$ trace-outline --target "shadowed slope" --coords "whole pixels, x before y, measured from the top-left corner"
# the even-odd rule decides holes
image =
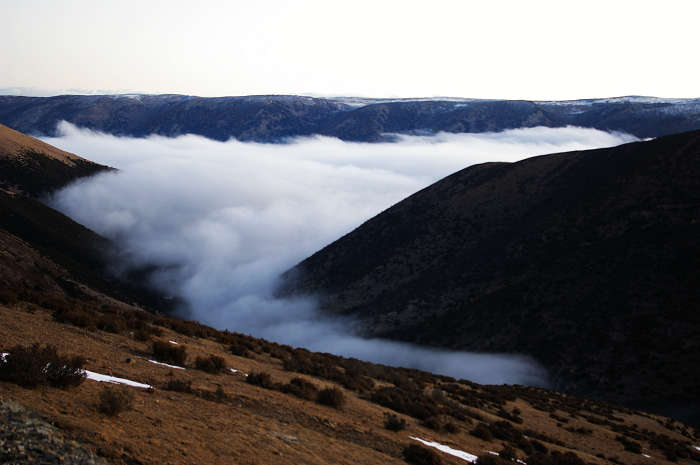
[[[470,167],[452,175],[402,201],[288,271],[281,294],[318,294],[324,311],[357,316],[361,333],[457,349],[522,352],[536,357],[550,369],[559,388],[651,408],[683,406],[686,419],[700,384],[700,145],[700,131],[606,149],[541,156],[514,163],[489,163]]]
[[[111,242],[33,198],[56,190],[79,178],[88,176],[111,169],[59,149],[36,139],[0,125],[0,252],[9,260],[0,260],[0,274],[4,279],[0,290],[10,288],[19,293],[37,286],[52,289],[58,293],[74,297],[82,295],[87,286],[111,296],[137,302],[155,308],[168,309],[173,305],[144,284],[147,271],[134,272],[138,277],[117,278],[112,274],[110,262],[118,252]]]

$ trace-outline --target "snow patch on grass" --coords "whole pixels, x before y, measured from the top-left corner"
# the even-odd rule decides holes
[[[185,368],[183,367],[172,365],[160,362],[153,360],[148,360],[148,362],[155,364],[164,366],[175,369],[185,370]]]
[[[131,380],[110,376],[97,373],[85,370],[86,378],[94,381],[103,382],[107,382],[117,384],[122,384],[130,386],[135,387],[146,389],[152,388],[152,386],[147,384],[139,383]]]
[[[471,463],[476,463],[477,459],[477,456],[460,450],[454,449],[448,446],[435,442],[426,441],[422,439],[415,437],[411,436],[409,438],[420,442],[427,446],[435,448],[450,455],[454,456]]]

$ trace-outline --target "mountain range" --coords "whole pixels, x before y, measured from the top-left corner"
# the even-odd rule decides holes
[[[349,141],[376,142],[392,140],[392,134],[421,134],[501,131],[507,129],[541,126],[554,127],[577,126],[629,133],[640,138],[655,137],[700,128],[700,99],[667,99],[648,97],[627,97],[565,101],[489,100],[451,98],[409,99],[321,98],[287,95],[273,95],[207,98],[181,95],[64,95],[53,97],[0,96],[0,122],[22,132],[37,135],[55,135],[59,121],[67,121],[77,126],[117,135],[140,137],[154,134],[171,137],[187,134],[195,134],[218,140],[238,139],[243,141],[278,142],[297,136],[325,135]]]
[[[515,163],[484,163],[461,170],[403,200],[287,271],[280,295],[316,295],[324,312],[354,317],[357,333],[372,337],[383,337],[452,349],[522,353],[532,356],[549,368],[555,389],[683,416],[687,421],[698,421],[700,381],[700,130],[611,148],[538,156]]]

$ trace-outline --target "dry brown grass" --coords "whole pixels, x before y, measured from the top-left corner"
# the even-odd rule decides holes
[[[384,428],[388,414],[397,414],[371,401],[371,394],[349,390],[326,379],[285,370],[278,356],[285,351],[250,339],[246,357],[232,355],[229,342],[212,333],[211,339],[182,334],[162,326],[161,342],[173,340],[186,347],[189,358],[220,357],[227,366],[240,371],[212,373],[199,370],[176,370],[148,362],[153,342],[137,340],[129,330],[116,333],[95,329],[81,328],[53,320],[50,310],[22,303],[1,307],[0,343],[2,348],[39,342],[56,346],[60,353],[80,353],[87,358],[87,369],[152,384],[156,390],[129,389],[133,396],[132,409],[112,418],[96,413],[104,385],[88,380],[70,391],[48,388],[36,392],[2,382],[2,395],[15,399],[59,425],[66,425],[72,437],[86,442],[118,464],[134,457],[145,464],[176,463],[254,463],[258,464],[327,463],[405,463],[402,452],[412,442],[410,435],[431,440],[478,455],[511,444],[520,459],[528,456],[518,445],[535,450],[535,442],[550,452],[573,452],[586,463],[610,463],[610,459],[636,465],[644,458],[628,450],[616,437],[645,429],[681,441],[686,440],[678,423],[673,431],[664,426],[666,420],[622,410],[608,412],[592,403],[590,409],[575,410],[576,417],[562,426],[589,427],[593,433],[582,435],[556,426],[557,422],[543,406],[553,404],[572,409],[578,404],[573,400],[539,390],[487,388],[469,383],[458,383],[459,390],[440,378],[416,374],[419,384],[396,375],[395,382],[404,389],[422,389],[428,399],[442,406],[456,401],[469,415],[480,417],[492,433],[491,440],[484,440],[469,433],[478,422],[469,417],[462,421],[449,417],[459,428],[456,432],[430,430],[417,420],[406,422],[406,429],[397,433]],[[341,391],[346,402],[341,410],[316,403],[312,396],[299,396],[285,385],[305,386],[299,379],[321,388],[334,387]],[[249,384],[242,373],[268,373],[272,389]],[[647,441],[631,438],[658,463],[667,463],[661,450],[653,450]],[[622,433],[607,425],[588,421],[585,416],[628,427]],[[498,414],[518,412],[523,424],[508,422]],[[455,464],[465,462],[437,451],[444,463]],[[556,416],[570,418],[569,411],[555,410]],[[393,384],[375,378],[376,388]],[[189,389],[168,390],[162,388],[171,384]],[[475,404],[479,407],[462,404],[458,399]],[[678,463],[695,463],[682,457]],[[382,376],[391,379],[389,368]]]
[[[79,156],[56,148],[33,137],[21,133],[1,124],[0,125],[0,157],[21,157],[21,152],[28,150],[43,154],[50,158],[55,159],[72,167],[77,160],[86,162],[87,160]]]

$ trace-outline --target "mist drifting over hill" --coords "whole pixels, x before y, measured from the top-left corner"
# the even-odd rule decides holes
[[[634,140],[631,136],[572,127],[516,129],[498,133],[470,134],[438,134],[430,137],[400,135],[395,143],[353,143],[325,137],[298,138],[281,145],[209,140],[199,136],[128,138],[96,133],[61,122],[58,137],[43,139],[51,144],[121,170],[78,182],[55,194],[51,205],[83,224],[119,243],[125,252],[123,267],[153,264],[166,268],[154,278],[159,287],[187,302],[190,312],[185,316],[216,326],[318,351],[326,351],[382,363],[418,368],[484,383],[546,384],[546,373],[532,362],[520,356],[449,352],[382,340],[367,340],[352,336],[352,321],[334,319],[318,314],[312,297],[281,301],[272,297],[280,273],[403,198],[457,170],[476,163],[491,161],[514,161],[538,154],[611,146]]]

